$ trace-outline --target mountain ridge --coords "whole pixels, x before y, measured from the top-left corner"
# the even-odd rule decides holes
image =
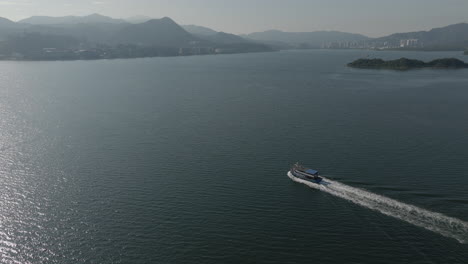
[[[95,13],[90,15],[82,16],[62,16],[58,17],[46,16],[34,16],[18,21],[18,23],[30,24],[35,25],[46,25],[65,24],[69,24],[92,23],[112,23],[110,24],[129,23],[122,19],[117,19]]]
[[[218,31],[216,31],[210,28],[196,25],[182,25],[183,28],[187,31],[192,34],[199,35],[205,35],[203,36],[210,35],[214,35],[218,33]]]
[[[417,48],[431,50],[442,50],[446,49],[451,50],[465,50],[468,46],[468,23],[459,23],[433,29],[425,31],[418,31],[401,33],[397,33],[382,37],[370,40],[376,45],[380,44],[381,45],[387,41],[387,45],[400,46],[402,45],[401,40],[417,40],[417,42],[406,48]]]
[[[201,55],[273,51],[268,45],[254,43],[232,34],[220,32],[207,36],[191,34],[169,17],[165,17],[158,19],[151,19],[145,22],[135,24],[95,14],[82,17],[71,16],[54,18],[46,17],[35,17],[18,22],[0,19],[0,59],[29,60],[65,60],[88,59],[135,58],[145,57]],[[24,23],[30,21],[38,24]]]
[[[160,19],[152,19],[146,22],[138,24],[130,24],[118,31],[113,40],[119,42],[127,44],[132,42],[140,44],[149,45],[173,46],[176,45],[182,47],[190,46],[189,45],[191,41],[199,41],[199,39],[189,33],[169,17],[164,17]]]
[[[173,56],[271,51],[282,49],[341,48],[382,49],[386,48],[397,49],[457,50],[464,50],[468,48],[468,23],[460,23],[424,31],[397,33],[382,38],[370,38],[364,35],[337,31],[287,32],[276,30],[271,30],[243,35],[238,35],[222,32],[218,32],[209,28],[193,25],[181,26],[169,17],[165,17],[158,19],[150,19],[141,23],[131,23],[122,19],[117,19],[97,14],[92,14],[87,16],[74,16],[56,17],[36,16],[16,22],[0,17],[0,58],[10,58],[15,54],[20,54],[19,58],[48,59],[63,58],[66,53],[66,59],[83,58],[79,54],[83,51],[87,51],[85,58],[106,58],[156,56]],[[31,51],[29,55],[27,46]],[[146,20],[146,16],[141,19]]]

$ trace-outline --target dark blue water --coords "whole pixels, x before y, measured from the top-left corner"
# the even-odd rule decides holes
[[[403,72],[349,69],[344,64],[361,57],[399,58],[403,56],[427,60],[442,57],[457,57],[468,60],[459,53],[340,51],[293,51],[257,54],[79,62],[0,62],[0,255],[2,263],[401,263],[466,263],[468,256],[468,235],[462,227],[444,217],[463,223],[468,221],[468,70],[419,70]],[[359,188],[383,198],[384,213],[368,204],[361,193],[349,193],[341,197],[292,181],[286,176],[290,165],[297,160],[321,171],[326,177],[349,188]],[[401,205],[416,206],[430,215],[412,209],[401,213]],[[420,220],[427,226],[417,225]]]

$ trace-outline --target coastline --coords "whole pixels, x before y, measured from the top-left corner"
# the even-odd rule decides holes
[[[347,64],[348,67],[362,69],[372,69],[381,70],[379,69],[392,70],[403,71],[415,69],[423,69],[427,68],[434,69],[461,69],[468,68],[468,64],[461,60],[454,58],[443,58],[432,60],[427,62],[420,60],[404,58],[404,57],[399,59],[393,60],[384,60],[379,58],[369,59],[358,59],[352,62]]]

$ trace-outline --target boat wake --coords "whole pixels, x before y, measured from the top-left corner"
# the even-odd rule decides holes
[[[381,213],[385,215],[393,217],[434,232],[447,237],[455,239],[463,244],[468,244],[468,223],[456,218],[450,217],[439,213],[433,212],[380,195],[361,189],[353,187],[323,177],[324,184],[318,184],[306,181],[293,176],[289,171],[288,175],[293,181],[302,183],[312,188],[317,189],[347,200],[356,204]]]

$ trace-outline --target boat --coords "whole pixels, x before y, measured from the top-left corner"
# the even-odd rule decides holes
[[[290,172],[294,177],[318,184],[322,183],[323,178],[321,177],[320,176],[318,171],[313,169],[307,168],[303,166],[298,163],[295,163],[291,168]]]

